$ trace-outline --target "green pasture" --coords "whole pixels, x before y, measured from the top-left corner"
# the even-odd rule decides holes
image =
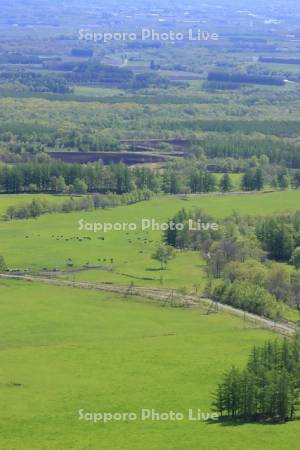
[[[4,256],[9,268],[34,271],[49,270],[66,271],[69,258],[74,266],[70,269],[82,270],[84,265],[98,266],[97,270],[86,270],[70,275],[70,279],[115,282],[128,285],[133,282],[137,285],[143,285],[181,288],[186,287],[190,289],[196,286],[201,289],[204,278],[204,262],[198,252],[177,252],[176,258],[170,262],[167,270],[161,270],[159,263],[151,259],[151,255],[161,241],[162,231],[141,230],[141,219],[153,219],[159,224],[165,222],[182,208],[191,209],[198,208],[215,216],[216,220],[237,210],[240,214],[263,215],[272,214],[278,211],[296,210],[299,204],[300,191],[287,191],[267,194],[235,195],[219,195],[180,197],[160,197],[150,201],[108,210],[98,210],[91,212],[79,212],[67,214],[48,214],[36,219],[0,223],[0,254]],[[121,231],[101,232],[79,231],[80,219],[84,224],[105,223],[137,224],[137,231]],[[11,201],[17,201],[14,196]]]
[[[30,203],[34,199],[45,200],[49,202],[56,203],[61,203],[66,200],[66,196],[55,195],[41,194],[20,194],[16,195],[6,194],[0,194],[0,216],[6,213],[7,207],[20,205],[24,203]]]
[[[286,450],[299,447],[299,422],[282,425],[247,424],[238,425],[188,421],[186,417],[189,408],[207,413],[211,412],[212,394],[223,373],[233,365],[243,366],[253,345],[261,345],[266,339],[275,337],[271,333],[255,328],[234,317],[223,314],[208,315],[201,309],[186,310],[164,307],[152,301],[125,299],[109,294],[92,291],[0,281],[0,375],[1,423],[0,448],[4,450],[94,450],[102,449],[125,450],[180,450],[184,449],[195,450]],[[82,408],[86,412],[136,412],[139,420],[129,422],[93,423],[79,420],[79,412]],[[144,408],[164,412],[172,411],[181,412],[186,416],[183,421],[140,421],[140,410]]]

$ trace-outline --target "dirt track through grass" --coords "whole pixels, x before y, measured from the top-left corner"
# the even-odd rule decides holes
[[[0,278],[15,279],[24,281],[40,283],[58,286],[62,286],[91,290],[97,290],[120,294],[123,296],[138,296],[153,300],[160,301],[170,306],[179,307],[194,307],[198,305],[203,304],[207,306],[207,314],[210,310],[216,313],[220,311],[234,315],[261,326],[276,333],[287,335],[291,335],[295,333],[296,329],[292,325],[281,322],[277,322],[251,313],[246,312],[228,305],[217,303],[213,303],[211,299],[201,297],[197,295],[188,294],[184,295],[177,291],[164,289],[137,287],[133,285],[126,287],[113,284],[69,281],[52,278],[46,278],[15,275],[0,274]]]

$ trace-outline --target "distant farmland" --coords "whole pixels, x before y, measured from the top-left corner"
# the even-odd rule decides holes
[[[49,156],[55,159],[63,161],[67,163],[76,163],[85,164],[85,163],[101,161],[103,164],[118,163],[124,162],[122,163],[129,165],[157,163],[165,162],[170,156],[180,156],[176,153],[169,153],[166,155],[162,155],[150,153],[130,152],[48,152]]]

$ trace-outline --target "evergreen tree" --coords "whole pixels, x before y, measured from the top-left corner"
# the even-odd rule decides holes
[[[4,258],[1,254],[0,257],[0,271],[2,272],[7,271],[7,266]]]
[[[220,190],[223,192],[227,192],[231,190],[233,186],[232,183],[231,179],[228,173],[225,173],[222,177],[219,184]]]

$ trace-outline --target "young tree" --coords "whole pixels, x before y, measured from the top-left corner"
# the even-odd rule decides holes
[[[222,177],[219,184],[220,190],[223,192],[229,192],[232,188],[233,187],[231,179],[228,173],[225,173]]]
[[[300,247],[297,247],[294,251],[291,258],[291,263],[295,266],[297,270],[300,269]]]
[[[77,178],[74,183],[73,189],[74,193],[79,194],[86,194],[88,190],[88,187],[84,180],[81,180]]]
[[[293,187],[297,189],[298,188],[300,187],[300,170],[298,170],[294,173],[292,181]]]
[[[259,190],[263,189],[264,183],[264,178],[263,171],[259,168],[255,169],[250,169],[246,171],[242,178],[242,182],[241,185],[242,189],[246,191]]]
[[[63,176],[58,176],[60,177],[52,177],[51,182],[51,190],[55,192],[56,193],[63,193],[65,192],[67,187],[66,186],[65,180]]]
[[[284,222],[281,218],[267,218],[257,225],[256,232],[258,238],[262,243],[265,250],[268,251],[270,258],[280,261],[289,261],[292,255],[295,245],[294,230],[292,225]]]
[[[31,217],[35,217],[35,218],[39,216],[43,213],[44,209],[42,204],[41,202],[37,200],[33,200],[29,206],[30,214]]]
[[[278,186],[282,189],[286,189],[289,187],[290,181],[287,170],[285,169],[284,169],[280,171],[279,172],[277,176],[277,180]]]
[[[169,261],[175,258],[175,252],[173,248],[173,247],[167,245],[161,244],[156,250],[152,256],[152,259],[159,261],[161,264],[161,269],[166,269]]]
[[[0,271],[3,272],[7,271],[7,267],[4,257],[0,255]]]
[[[264,180],[263,171],[259,168],[255,170],[254,177],[254,182],[253,180],[254,185],[254,189],[259,191],[263,189],[264,185]]]

